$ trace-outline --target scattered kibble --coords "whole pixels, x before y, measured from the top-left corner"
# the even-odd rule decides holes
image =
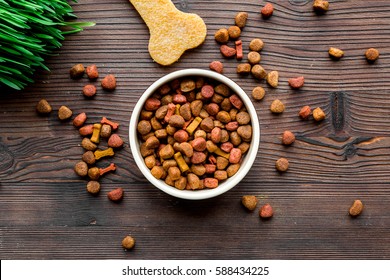
[[[90,84],[84,86],[82,92],[84,96],[89,97],[94,97],[92,96],[96,95],[97,90],[95,86]]]
[[[97,181],[92,181],[94,180],[87,182],[87,192],[88,192],[94,195],[98,194],[100,192],[101,186],[99,182]]]
[[[94,64],[92,65],[90,65],[86,67],[86,73],[89,79],[92,80],[96,80],[99,76],[98,70],[96,65]]]
[[[268,204],[263,205],[260,209],[259,212],[259,216],[263,219],[268,219],[272,217],[273,215],[273,209],[271,205],[267,203]]]
[[[229,38],[234,39],[236,39],[240,37],[241,33],[241,29],[237,26],[231,26],[228,28],[228,32]]]
[[[242,63],[237,65],[237,73],[241,75],[245,75],[250,73],[251,71],[251,65],[248,63]]]
[[[323,14],[327,12],[329,8],[329,3],[328,1],[320,0],[315,0],[313,4],[313,8],[316,13],[319,14]]]
[[[58,111],[58,118],[63,121],[63,120],[67,120],[67,119],[71,118],[72,114],[73,114],[72,110],[65,106],[61,106]]]
[[[122,200],[124,193],[124,192],[123,188],[119,188],[115,189],[111,191],[107,194],[107,196],[111,201],[115,201],[116,202]]]
[[[303,76],[299,76],[301,77],[292,78],[288,80],[288,82],[291,87],[291,88],[296,89],[297,89],[301,88],[304,84],[304,78]]]
[[[263,87],[257,86],[259,87],[255,87],[252,91],[252,95],[253,99],[257,100],[258,101],[263,99],[265,95],[265,91]]]
[[[377,49],[373,48],[369,48],[365,53],[365,56],[368,62],[372,63],[376,61],[379,57],[379,51]]]
[[[270,109],[272,113],[279,114],[283,113],[285,109],[285,104],[284,106],[283,102],[278,99],[274,100],[271,104]]]
[[[120,136],[117,134],[112,134],[109,138],[107,143],[109,147],[115,148],[119,148],[123,146],[124,143]]]
[[[116,79],[114,75],[110,74],[109,74],[103,78],[101,82],[101,85],[103,89],[108,91],[112,91],[116,89]]]
[[[267,82],[271,87],[276,88],[278,85],[279,78],[279,74],[278,71],[273,71],[269,72],[266,78]]]
[[[261,58],[260,54],[259,53],[255,51],[250,51],[252,52],[249,52],[247,56],[248,60],[249,63],[253,65],[258,64],[260,62]]]
[[[299,112],[299,117],[301,117],[303,119],[307,119],[309,118],[311,114],[311,110],[310,106],[306,105],[307,106],[303,106]]]
[[[248,13],[246,12],[240,12],[236,14],[235,19],[235,23],[238,27],[242,29],[243,28],[245,27],[248,17]]]
[[[74,170],[76,174],[82,177],[86,176],[88,173],[88,166],[84,161],[80,161],[82,162],[79,162],[75,165]]]
[[[270,3],[266,3],[266,4],[261,10],[261,14],[263,18],[267,19],[271,17],[273,13],[274,9],[273,5]]]
[[[87,118],[87,116],[85,112],[83,112],[81,113],[75,117],[73,121],[73,125],[78,128],[82,126],[85,122]]]
[[[219,61],[212,61],[209,65],[210,70],[212,70],[218,73],[222,74],[223,72],[223,63]]]
[[[37,104],[36,109],[39,114],[49,114],[52,110],[52,108],[48,101],[44,99],[41,99]]]
[[[132,249],[135,245],[135,239],[131,236],[129,235],[125,237],[122,241],[122,247],[127,250],[128,250]]]
[[[361,214],[363,210],[363,204],[361,200],[354,200],[354,201],[352,205],[349,210],[349,214],[354,217],[355,217]]]
[[[229,33],[227,29],[226,28],[222,28],[222,29],[217,30],[214,36],[216,41],[219,43],[224,44],[226,44],[229,40]]]
[[[295,137],[294,133],[290,132],[292,131],[285,131],[283,132],[282,137],[282,144],[286,145],[290,145],[294,143],[295,141]]]
[[[237,40],[236,42],[235,40],[236,52],[236,56],[237,60],[241,60],[243,57],[242,41],[241,40]]]
[[[277,160],[275,164],[276,170],[280,172],[284,172],[288,170],[289,166],[289,161],[285,158],[281,158]]]
[[[84,75],[85,69],[83,65],[81,64],[77,64],[73,66],[70,70],[70,75],[72,79],[76,79],[80,78]]]
[[[256,51],[257,52],[261,51],[264,46],[264,42],[260,39],[258,38],[256,38],[252,40],[251,41],[249,45],[249,49],[252,51]]]
[[[318,122],[324,120],[326,116],[323,110],[319,107],[318,107],[313,110],[313,116],[314,120]]]
[[[236,49],[228,46],[229,45],[221,45],[220,50],[221,54],[226,57],[228,58],[232,57],[236,55]]]
[[[344,51],[343,51],[340,49],[334,47],[330,47],[328,52],[329,54],[332,58],[337,60],[342,58],[344,55]]]
[[[261,65],[257,64],[252,66],[251,72],[254,77],[260,80],[267,78],[267,74],[265,70]]]
[[[254,211],[255,210],[257,206],[258,200],[255,195],[244,195],[241,200],[242,203],[244,207],[250,211]]]

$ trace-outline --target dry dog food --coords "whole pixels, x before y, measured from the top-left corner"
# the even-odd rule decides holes
[[[349,210],[349,214],[354,217],[355,217],[361,214],[363,210],[363,202],[362,204],[361,200],[355,200]]]
[[[109,74],[103,78],[101,82],[101,85],[104,90],[111,91],[115,90],[116,86],[116,79],[114,75],[110,74]]]
[[[36,107],[37,112],[41,114],[48,114],[52,111],[52,107],[51,106],[46,99],[41,99],[38,103]]]
[[[256,87],[252,90],[252,95],[253,99],[257,100],[261,100],[263,99],[265,95],[265,91],[263,87],[258,86]]]
[[[377,49],[373,48],[369,48],[365,53],[365,56],[368,62],[372,62],[371,63],[375,61],[379,58],[379,51]]]
[[[273,71],[269,72],[266,78],[267,82],[271,87],[276,88],[278,85],[279,78],[279,74],[278,71]]]
[[[288,80],[289,85],[294,89],[298,89],[302,87],[304,84],[304,78],[303,76],[299,76],[301,77],[292,78]]]
[[[245,27],[248,17],[248,13],[246,12],[240,12],[236,14],[235,18],[235,22],[236,26],[237,26],[242,29],[243,28]]]
[[[85,69],[83,65],[81,64],[77,64],[73,66],[70,70],[70,75],[72,79],[76,79],[80,78],[84,75]]]
[[[252,52],[249,52],[247,56],[248,58],[248,62],[253,65],[254,65],[259,63],[261,59],[261,57],[259,53],[255,51],[250,51]]]
[[[135,245],[135,239],[131,236],[129,235],[125,237],[122,241],[122,246],[123,248],[128,250],[132,249]]]
[[[311,114],[311,110],[310,106],[306,105],[307,106],[303,106],[299,112],[299,117],[301,117],[303,119],[307,119],[309,118]]]
[[[244,207],[250,211],[254,211],[255,210],[257,206],[258,200],[255,195],[244,195],[241,201]]]
[[[283,113],[285,109],[285,104],[284,106],[283,102],[278,99],[277,99],[273,101],[270,106],[270,110],[272,113],[279,114]]]
[[[266,3],[266,5],[261,9],[261,13],[262,17],[266,19],[271,17],[273,13],[274,8],[272,4],[270,3]]]
[[[284,131],[284,133],[282,135],[282,144],[286,145],[290,145],[294,143],[295,141],[295,135],[290,131]]]
[[[249,45],[249,49],[252,51],[258,52],[261,51],[264,46],[264,42],[260,39],[258,38],[256,38],[252,40],[251,41]]]
[[[215,32],[214,37],[216,41],[222,44],[226,44],[229,40],[229,33],[227,29],[225,28],[221,28]]]
[[[285,158],[281,158],[276,161],[275,166],[278,171],[283,172],[287,171],[289,167],[289,161]]]
[[[236,39],[240,37],[241,33],[241,29],[237,26],[231,26],[228,28],[228,32],[229,38],[234,39]]]
[[[332,47],[330,47],[328,52],[331,57],[336,60],[337,60],[343,57],[345,52],[340,49]]]
[[[92,97],[96,94],[96,90],[97,91],[95,86],[90,84],[84,86],[82,92],[84,96],[88,97]]]
[[[329,3],[328,1],[320,0],[315,0],[313,4],[313,8],[316,13],[318,14],[322,14],[327,12],[329,8]]]
[[[73,113],[69,108],[65,106],[61,106],[58,111],[58,118],[61,120],[66,120],[70,118],[71,118],[71,117]]]
[[[218,187],[219,183],[234,175],[240,167],[241,161],[248,150],[252,137],[252,131],[251,120],[241,99],[225,85],[209,79],[196,77],[190,77],[176,81],[180,86],[176,88],[172,87],[172,82],[163,86],[158,90],[146,101],[143,110],[152,114],[141,114],[137,128],[139,138],[141,142],[140,151],[147,166],[155,178],[163,180],[168,184],[179,189],[186,189],[193,190]],[[169,103],[156,102],[171,95]],[[149,106],[152,102],[156,106]]]
[[[147,0],[129,0],[133,5],[147,25],[149,29],[150,35],[148,50],[153,60],[162,65],[170,65],[177,61],[186,50],[194,48],[203,43],[206,37],[207,30],[206,25],[201,17],[195,14],[180,12],[170,0],[161,0],[152,2]]]
[[[107,197],[112,201],[119,201],[123,198],[124,192],[122,188],[119,188],[115,189],[111,191],[107,194]]]
[[[209,66],[210,70],[212,70],[218,73],[222,74],[223,72],[223,63],[219,61],[212,61]]]
[[[260,209],[259,212],[259,216],[263,219],[268,219],[272,217],[273,215],[273,209],[271,205],[267,203],[268,204],[263,205]]]
[[[324,120],[326,116],[323,110],[319,107],[317,107],[317,108],[313,110],[313,116],[314,120],[319,121],[317,122]]]
[[[96,65],[94,63],[93,65],[87,66],[85,71],[87,75],[90,80],[96,80],[99,76],[98,70]]]

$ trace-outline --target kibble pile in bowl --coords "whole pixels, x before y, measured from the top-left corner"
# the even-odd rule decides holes
[[[259,128],[256,112],[248,97],[236,84],[226,77],[214,72],[203,70],[192,69],[175,72],[164,77],[150,87],[137,105],[130,124],[130,141],[137,164],[149,180],[158,187],[171,194],[178,196],[176,191],[189,192],[217,189],[226,184],[225,188],[212,194],[207,194],[206,197],[216,195],[232,187],[245,176],[253,162],[257,152],[259,135]],[[229,180],[241,170],[242,174],[234,180]],[[251,151],[252,156],[249,160],[247,154]],[[187,194],[183,198],[194,198]]]

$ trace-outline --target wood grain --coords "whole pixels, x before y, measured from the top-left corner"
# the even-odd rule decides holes
[[[0,93],[0,259],[175,259],[179,257],[185,259],[390,259],[390,152],[390,69],[390,50],[390,1],[333,1],[326,15],[316,16],[311,7],[312,1],[274,1],[275,13],[269,20],[260,19],[259,10],[264,1],[173,1],[181,11],[197,13],[205,20],[209,31],[202,47],[187,52],[174,66],[162,67],[152,61],[147,50],[149,31],[131,4],[125,0],[84,0],[73,6],[80,21],[96,21],[96,26],[67,37],[57,55],[46,60],[51,72],[36,72],[36,83],[19,93]],[[128,141],[128,125],[133,108],[145,89],[158,78],[175,70],[190,68],[207,69],[212,60],[224,61],[224,74],[238,83],[249,96],[254,86],[263,85],[267,93],[263,101],[255,102],[261,128],[260,148],[254,166],[240,184],[222,196],[204,201],[185,201],[168,196],[148,183],[134,163]],[[89,123],[97,122],[104,116],[120,123],[119,133],[125,140],[125,146],[111,159],[104,159],[98,166],[104,166],[113,161],[118,165],[117,171],[102,178],[102,193],[94,198],[85,191],[86,181],[74,175],[73,166],[81,157],[80,136],[70,122],[59,122],[56,113],[61,104],[69,106],[75,114],[86,111]],[[217,29],[230,26],[237,11],[247,11],[250,17],[241,37],[246,55],[249,42],[258,37],[265,42],[261,63],[266,70],[279,70],[280,86],[272,90],[265,82],[236,75],[237,60],[223,58],[213,37]],[[109,73],[116,74],[118,86],[114,93],[102,92],[97,80],[98,93],[94,99],[85,99],[80,92],[87,79],[70,80],[68,70],[76,63],[97,64],[101,77]],[[262,203],[270,202],[275,210],[275,216],[269,221],[259,220],[257,212],[247,213],[240,204],[241,195],[256,194]],[[328,117],[321,123],[299,120],[298,113],[303,105],[323,108]],[[38,116],[35,111],[36,102],[45,97],[55,109],[49,116]],[[352,220],[348,215],[348,208],[357,197],[366,205],[363,214]],[[126,195],[121,203],[112,203],[106,197],[107,192],[116,187],[123,187]],[[130,252],[123,251],[119,243],[126,234],[132,234],[137,240],[136,248]],[[270,113],[269,105],[277,97],[286,104],[286,110],[280,117]],[[368,47],[377,47],[382,55],[376,63],[368,64],[363,55]],[[292,130],[298,139],[291,148],[280,145],[283,130]],[[275,171],[274,163],[281,156],[290,160],[290,170],[282,175]],[[305,86],[297,91],[288,86],[287,80],[298,75],[305,75]],[[347,54],[339,61],[330,60],[327,51],[330,46],[341,48]]]

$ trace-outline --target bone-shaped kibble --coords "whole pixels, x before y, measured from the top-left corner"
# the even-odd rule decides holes
[[[149,29],[150,35],[148,50],[153,60],[162,65],[169,65],[177,61],[186,50],[195,48],[204,42],[206,36],[207,30],[206,26],[202,18],[195,14],[180,12],[170,0],[129,0],[145,22]]]

